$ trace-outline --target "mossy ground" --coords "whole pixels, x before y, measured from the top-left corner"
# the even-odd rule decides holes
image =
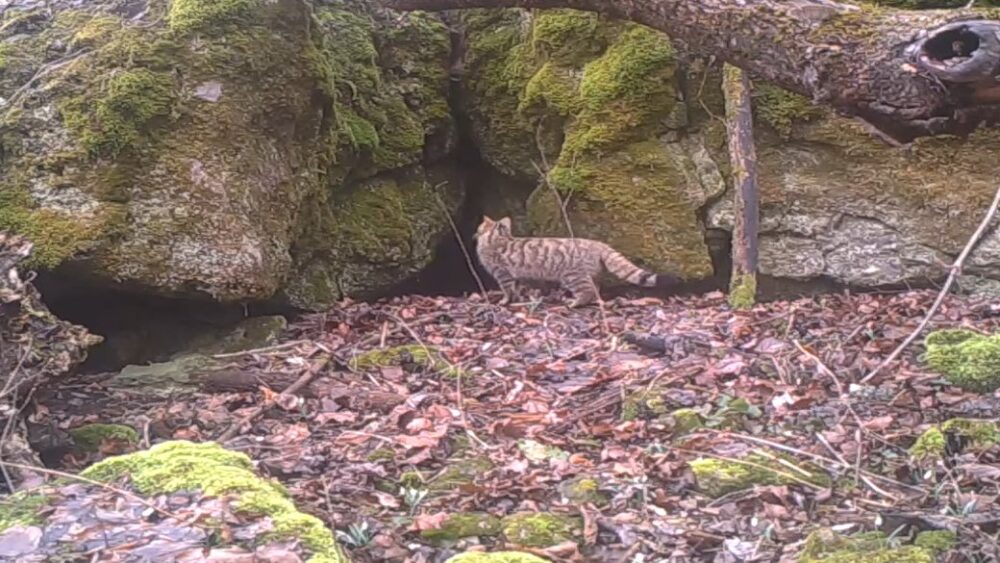
[[[752,308],[756,302],[757,284],[756,275],[753,273],[734,276],[731,281],[728,299],[730,306],[738,310],[746,310]]]
[[[23,491],[0,498],[0,533],[12,526],[29,526],[42,524],[44,520],[43,510],[49,505],[52,496],[36,491]]]
[[[985,336],[974,332],[958,329],[931,332],[925,339],[926,351],[922,358],[932,370],[942,374],[949,383],[968,391],[988,393],[1000,388],[1000,335]]]
[[[752,453],[744,458],[737,460],[721,460],[713,458],[703,458],[691,461],[689,465],[695,477],[698,490],[711,497],[716,498],[729,493],[750,488],[756,485],[789,485],[805,481],[820,486],[830,486],[830,477],[820,468],[802,464],[775,453]],[[791,464],[800,470],[793,469],[785,464]]]
[[[517,545],[540,548],[552,546],[578,537],[582,531],[582,522],[579,518],[549,513],[520,513],[507,516],[502,520],[503,535],[507,541]]]
[[[265,539],[296,539],[311,552],[310,562],[319,563],[335,563],[348,561],[337,545],[331,532],[318,518],[299,512],[295,507],[283,486],[275,481],[263,479],[254,473],[251,461],[245,454],[229,451],[213,443],[198,444],[185,441],[174,441],[156,445],[148,450],[106,459],[93,465],[82,472],[82,476],[99,481],[112,482],[124,479],[140,493],[146,495],[167,494],[177,491],[200,491],[206,495],[216,497],[227,494],[236,494],[239,499],[235,505],[238,512],[269,517],[275,526]]]
[[[897,547],[890,547],[886,535],[879,532],[865,533],[850,537],[842,536],[828,529],[815,530],[807,539],[798,558],[799,563],[817,563],[821,562],[844,563],[933,563],[935,559],[935,550],[913,545]]]

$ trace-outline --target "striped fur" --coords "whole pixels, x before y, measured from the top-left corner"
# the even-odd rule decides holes
[[[639,267],[608,245],[597,240],[571,238],[516,237],[512,235],[510,218],[506,218],[496,221],[485,216],[476,233],[477,251],[481,264],[498,283],[504,295],[501,304],[507,304],[516,292],[516,282],[525,280],[557,282],[572,293],[574,298],[570,305],[575,308],[601,299],[594,279],[605,270],[618,278],[634,285],[648,287],[662,286],[679,281],[672,276],[652,273]]]

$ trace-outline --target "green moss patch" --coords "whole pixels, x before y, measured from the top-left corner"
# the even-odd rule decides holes
[[[809,535],[798,558],[799,563],[817,563],[821,562],[842,563],[933,563],[935,559],[933,550],[917,546],[890,547],[886,536],[880,532],[865,533],[850,537],[843,536],[828,529],[819,529]]]
[[[826,111],[823,107],[814,105],[809,99],[799,94],[791,92],[765,81],[754,82],[752,97],[754,115],[762,122],[768,125],[783,137],[789,137],[794,124],[813,120],[826,115]]]
[[[940,458],[945,454],[946,444],[946,437],[939,427],[932,427],[923,433],[909,449],[910,455],[917,459],[929,459]]]
[[[171,0],[168,15],[168,23],[171,30],[180,33],[186,33],[194,31],[211,31],[216,27],[233,22],[246,15],[260,4],[260,0]]]
[[[925,339],[926,351],[922,358],[932,370],[942,374],[949,383],[968,391],[983,393],[991,393],[1000,387],[1000,336],[996,335],[985,336],[974,332],[959,329],[932,332]]]
[[[254,473],[251,461],[245,454],[229,451],[213,443],[195,443],[184,441],[174,441],[156,445],[148,450],[106,459],[90,467],[80,474],[85,477],[110,483],[124,478],[139,492],[145,495],[167,494],[178,491],[199,491],[208,496],[217,497],[229,494],[237,496],[236,510],[243,513],[270,517],[274,527],[267,535],[267,539],[296,539],[313,554],[309,561],[316,563],[335,563],[348,561],[337,545],[331,531],[317,518],[300,512],[296,509],[287,492],[278,482],[261,478]]]
[[[50,503],[52,496],[36,491],[23,491],[0,498],[0,533],[13,526],[30,526],[42,524],[44,520],[44,510]]]
[[[506,552],[495,552],[491,553],[475,552],[464,553],[456,555],[448,559],[445,563],[548,563],[548,560],[542,558],[532,554],[520,552],[508,551]]]
[[[121,424],[105,424],[95,423],[73,428],[69,432],[78,448],[90,452],[96,452],[106,445],[112,445],[117,448],[126,448],[138,444],[140,440],[139,434],[133,427]]]
[[[529,547],[549,547],[567,541],[577,540],[582,532],[582,519],[550,513],[520,513],[507,516],[502,521],[503,533],[506,540],[514,544]]]
[[[169,74],[140,68],[118,73],[111,77],[102,91],[71,99],[61,106],[64,122],[78,137],[81,143],[91,154],[115,157],[123,151],[137,147],[146,137],[148,125],[155,119],[169,117],[174,97],[173,79]]]
[[[774,453],[765,453],[754,452],[739,460],[721,460],[713,458],[699,458],[688,463],[695,477],[697,488],[706,495],[716,498],[732,492],[748,489],[756,485],[792,485],[806,482],[822,487],[830,486],[831,479],[821,468],[806,464],[797,463],[787,457]]]
[[[381,367],[415,365],[427,370],[443,373],[450,376],[463,376],[462,372],[445,360],[439,351],[432,347],[414,344],[372,350],[355,355],[348,364],[351,368],[357,370],[367,370],[376,369]]]
[[[447,491],[452,491],[459,487],[473,483],[478,476],[487,471],[493,469],[493,464],[489,459],[481,457],[475,457],[466,459],[449,459],[445,470],[430,480],[427,486],[429,490],[438,492]]]
[[[438,528],[421,530],[420,534],[422,538],[432,541],[452,541],[468,537],[485,536],[489,537],[498,535],[501,531],[500,518],[484,513],[459,512],[450,515]]]

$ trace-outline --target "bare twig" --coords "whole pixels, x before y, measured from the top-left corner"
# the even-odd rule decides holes
[[[463,241],[459,230],[440,195],[437,192],[437,188],[444,184],[438,184],[432,191],[436,201],[440,207],[441,211],[447,219],[449,224],[466,262],[467,267],[472,276],[473,276],[482,295],[488,304],[487,293],[484,283],[478,274],[475,268],[470,254]]]
[[[999,186],[993,200],[977,229],[970,238],[950,269],[949,275],[933,304],[917,327],[891,354],[869,373],[861,379],[859,383],[866,383],[876,376],[883,369],[898,358],[901,353],[923,332],[947,296],[958,275],[960,274],[965,261],[989,227],[1000,206],[1000,188]]]
[[[244,356],[248,355],[269,353],[282,350],[296,346],[310,343],[310,341],[304,340],[294,340],[271,346],[258,348],[239,351],[230,353],[216,354],[211,357],[218,359]]]
[[[532,164],[536,170],[545,186],[551,191],[556,201],[570,238],[576,238],[567,212],[569,200],[572,196],[572,191],[565,200],[561,196],[558,191],[550,182],[548,176],[550,171],[550,167],[541,140],[541,122],[536,126],[535,136],[536,146],[543,164],[540,166],[532,160]]]
[[[288,387],[278,394],[276,401],[284,397],[291,396],[298,391],[308,385],[311,381],[331,360],[330,356],[323,356],[318,362],[307,370],[294,382]],[[258,406],[240,420],[230,426],[217,440],[220,444],[232,439],[239,433],[243,426],[251,422],[265,411],[272,403],[268,402]]]

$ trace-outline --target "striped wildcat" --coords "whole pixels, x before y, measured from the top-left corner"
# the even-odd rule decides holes
[[[478,255],[482,265],[500,286],[503,296],[500,305],[508,304],[516,292],[516,282],[526,280],[558,282],[573,294],[574,299],[569,303],[570,307],[584,306],[601,298],[594,278],[604,270],[622,280],[637,286],[658,287],[678,282],[677,277],[649,272],[637,266],[610,246],[600,241],[577,238],[516,237],[512,235],[510,217],[497,221],[485,216],[475,235]]]

